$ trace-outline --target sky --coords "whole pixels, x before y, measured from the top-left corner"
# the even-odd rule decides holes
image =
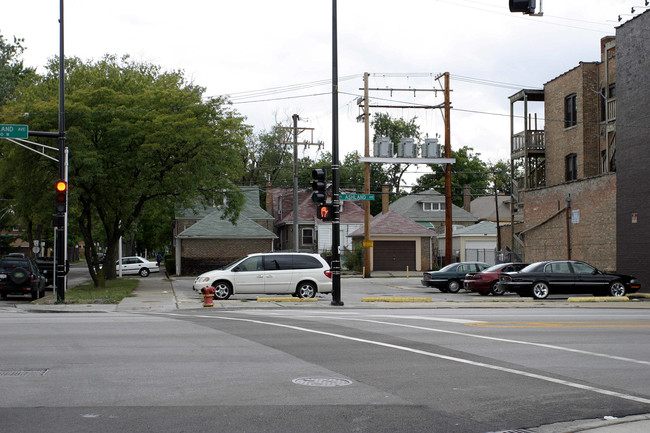
[[[542,0],[543,17],[509,13],[508,0],[337,0],[340,158],[353,151],[364,152],[364,127],[355,119],[361,114],[356,101],[362,94],[364,71],[370,74],[370,88],[441,89],[443,82],[434,80],[441,73],[450,72],[451,105],[451,148],[471,147],[486,162],[509,160],[510,108],[508,97],[525,88],[543,88],[543,84],[584,62],[600,61],[600,38],[615,34],[615,27],[632,18],[631,7],[636,9],[635,15],[645,10],[643,0]],[[312,0],[244,0],[228,1],[114,0],[108,1],[64,0],[65,55],[94,61],[106,54],[124,55],[171,70],[182,70],[189,81],[206,88],[205,96],[228,95],[235,108],[257,132],[269,130],[278,122],[290,126],[293,113],[300,116],[299,126],[314,129],[301,135],[300,140],[323,141],[323,150],[332,151],[332,1]],[[48,59],[59,54],[59,0],[22,0],[3,3],[0,18],[0,33],[8,40],[24,37],[24,64],[43,72]],[[444,122],[441,111],[415,107],[444,103],[443,93],[370,91],[370,103],[408,105],[415,108],[371,109],[371,115],[380,112],[408,120],[416,117],[422,136],[444,136]],[[425,165],[412,166],[410,180],[431,170]],[[316,156],[317,148],[301,149],[300,155]],[[539,128],[543,127],[543,109],[539,106]],[[517,120],[515,131],[523,130],[523,120]]]

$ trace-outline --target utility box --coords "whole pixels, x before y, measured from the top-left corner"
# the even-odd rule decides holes
[[[422,158],[441,158],[441,146],[437,138],[427,138],[424,143],[422,147]]]
[[[413,138],[402,138],[398,144],[397,151],[397,156],[401,158],[417,158],[418,154],[417,146]]]
[[[374,157],[394,157],[393,148],[393,144],[389,137],[380,137],[375,140],[373,149],[374,153]]]

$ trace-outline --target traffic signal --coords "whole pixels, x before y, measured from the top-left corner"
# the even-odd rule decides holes
[[[312,195],[312,201],[316,203],[326,203],[327,176],[325,168],[320,169],[314,169],[312,172],[312,178],[313,180],[311,184],[314,191]]]
[[[525,14],[535,14],[536,0],[509,0],[509,4],[510,12],[521,12]]]
[[[56,184],[56,211],[59,213],[65,213],[67,208],[66,204],[67,200],[67,183],[63,180],[59,180]]]
[[[332,221],[334,212],[333,213],[333,208],[332,204],[320,204],[317,209],[317,217],[322,220],[325,221]]]

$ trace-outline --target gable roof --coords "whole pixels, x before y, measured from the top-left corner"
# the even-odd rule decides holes
[[[452,236],[456,237],[469,236],[497,236],[497,226],[495,222],[489,221],[481,221],[480,223],[464,227],[458,229],[453,232]],[[446,235],[443,234],[438,237],[443,237]]]
[[[491,195],[487,196],[479,197],[471,201],[470,206],[471,213],[480,220],[485,220],[496,221],[497,217],[496,214],[495,197]],[[510,221],[511,216],[510,205],[512,201],[512,196],[501,194],[496,196],[496,200],[499,204],[499,221]]]
[[[422,236],[430,237],[435,236],[435,232],[424,227],[411,219],[393,211],[388,211],[387,213],[375,216],[370,225],[370,235],[399,235]],[[349,237],[364,236],[364,228],[362,227],[352,232]]]
[[[444,206],[445,200],[445,196],[435,190],[431,189],[402,197],[390,204],[389,209],[405,216],[417,222],[428,222],[432,221],[445,222],[445,211]],[[478,218],[461,208],[452,204],[452,222],[477,222]],[[425,211],[423,209],[422,203],[441,203],[441,210]]]
[[[249,218],[240,214],[239,218],[234,225],[228,219],[223,219],[223,212],[217,208],[210,214],[183,231],[177,236],[180,238],[201,238],[224,239],[234,238],[263,239],[275,239],[277,236]]]
[[[273,216],[267,212],[260,206],[259,189],[257,186],[250,186],[246,187],[239,187],[244,195],[244,202],[240,211],[240,215],[256,220],[272,220]],[[221,206],[213,206],[198,204],[192,208],[183,208],[176,212],[176,219],[183,219],[200,220],[211,214],[217,210],[221,209]]]
[[[288,225],[293,223],[293,188],[278,188],[267,189],[267,194],[271,194],[273,200],[272,211],[276,221],[276,226],[281,225]],[[312,201],[312,190],[304,190],[298,192],[298,223],[312,223],[316,220],[317,204]],[[345,224],[354,223],[363,223],[365,212],[360,202],[350,201],[346,201],[340,214],[340,222]]]

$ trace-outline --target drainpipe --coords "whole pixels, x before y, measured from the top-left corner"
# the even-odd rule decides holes
[[[570,230],[572,209],[571,204],[571,198],[570,193],[566,199],[567,204],[566,207],[566,223],[567,245],[567,259],[570,260],[572,259],[571,232]]]

